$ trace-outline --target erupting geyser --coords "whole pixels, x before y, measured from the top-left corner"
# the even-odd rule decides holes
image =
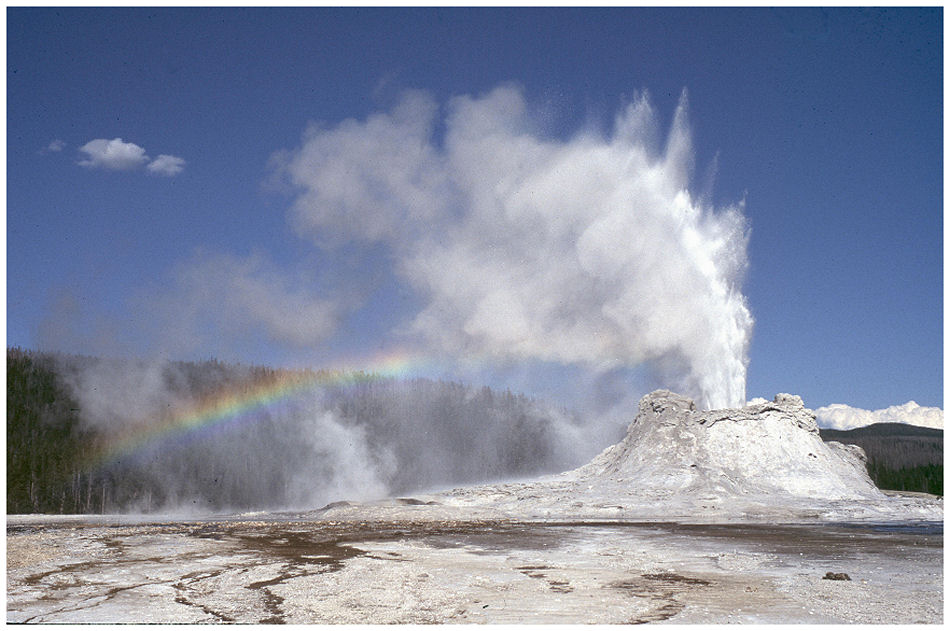
[[[694,158],[684,92],[664,143],[659,120],[646,95],[639,95],[617,115],[609,132],[587,129],[565,139],[563,133],[545,135],[518,87],[502,86],[482,96],[454,97],[443,110],[424,92],[408,92],[390,113],[378,113],[363,121],[347,120],[333,128],[311,127],[299,148],[281,155],[282,173],[300,190],[291,213],[295,228],[323,249],[345,242],[384,247],[400,280],[412,287],[421,305],[403,331],[416,336],[423,347],[443,356],[580,365],[596,373],[650,363],[665,382],[693,396],[702,408],[720,408],[744,404],[748,344],[753,321],[741,291],[748,235],[742,202],[719,208],[689,190]]]

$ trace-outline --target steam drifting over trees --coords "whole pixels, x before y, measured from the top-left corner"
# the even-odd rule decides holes
[[[370,499],[419,489],[552,472],[578,464],[587,454],[574,452],[571,437],[580,429],[576,417],[524,396],[454,383],[421,379],[402,381],[359,373],[343,374],[229,365],[214,361],[149,365],[136,362],[34,353],[12,348],[8,351],[7,512],[86,513],[171,510],[234,510],[314,507],[340,499]],[[216,416],[205,409],[207,400],[226,394],[238,402],[276,383],[318,384],[289,390],[262,405],[231,406]],[[175,417],[180,409],[191,410],[193,418]]]

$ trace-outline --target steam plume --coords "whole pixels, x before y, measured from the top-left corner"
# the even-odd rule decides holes
[[[707,407],[736,407],[745,401],[747,350],[753,321],[740,289],[746,260],[747,231],[741,203],[716,209],[689,192],[694,159],[684,93],[664,144],[657,116],[646,95],[640,95],[617,116],[609,134],[584,131],[567,140],[543,136],[519,88],[504,85],[483,96],[454,97],[443,110],[424,92],[408,92],[391,112],[374,114],[364,121],[347,120],[332,128],[312,126],[297,149],[282,155],[282,171],[299,192],[291,211],[295,229],[322,247],[335,247],[342,242],[387,245],[399,277],[416,291],[423,303],[406,331],[434,352],[456,356],[486,356],[501,361],[539,361],[582,366],[599,373],[649,362],[670,384]]]

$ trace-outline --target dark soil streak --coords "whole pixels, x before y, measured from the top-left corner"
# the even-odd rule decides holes
[[[283,607],[284,598],[275,593],[269,588],[289,580],[326,572],[339,571],[347,559],[367,554],[364,551],[341,543],[339,538],[317,537],[309,532],[288,531],[280,528],[274,528],[262,534],[232,533],[232,537],[241,542],[244,546],[262,553],[265,558],[277,557],[286,560],[280,572],[275,578],[249,583],[245,588],[258,591],[261,596],[261,601],[269,616],[260,620],[258,624],[281,624],[285,622]],[[315,565],[318,569],[312,570]]]
[[[219,622],[236,622],[235,619],[220,612],[214,610],[202,604],[190,601],[183,596],[180,595],[175,597],[175,602],[187,606],[197,608],[209,615],[215,618]]]
[[[658,607],[631,620],[629,624],[639,624],[663,621],[672,618],[684,609],[685,605],[679,600],[679,596],[695,587],[705,587],[711,585],[710,581],[692,577],[688,577],[668,572],[642,574],[639,578],[611,583],[609,587],[622,590],[637,598],[643,598],[660,604]]]
[[[258,624],[285,624],[285,620],[282,606],[284,598],[272,592],[269,587],[282,583],[287,580],[307,575],[305,573],[284,573],[272,579],[254,582],[244,586],[248,589],[260,591],[262,597],[262,601],[265,608],[271,615],[260,620]]]
[[[39,615],[45,615],[71,612],[78,611],[92,607],[98,606],[114,598],[117,594],[156,584],[157,583],[140,583],[119,587],[111,587],[103,594],[99,594],[86,598],[74,607],[65,607]],[[24,620],[23,623],[28,623],[40,616],[36,615]],[[92,599],[97,601],[90,604],[85,604]],[[161,581],[157,584],[163,584],[171,581]]]
[[[197,608],[221,622],[236,622],[236,619],[228,615],[212,609],[205,605],[191,600],[185,596],[191,589],[191,584],[216,577],[225,572],[224,568],[211,571],[199,571],[188,573],[180,578],[182,579],[172,585],[179,592],[175,599],[175,602],[191,607]]]
[[[543,565],[525,566],[518,566],[517,569],[523,574],[531,578],[544,579],[551,590],[560,593],[569,593],[575,591],[569,581],[549,579],[545,573],[538,570],[547,570],[558,569],[553,567]]]

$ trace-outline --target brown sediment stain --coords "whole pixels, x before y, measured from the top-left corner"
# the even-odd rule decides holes
[[[215,618],[217,622],[237,622],[236,619],[227,615],[212,609],[203,604],[191,601],[180,595],[175,598],[175,602],[186,606],[200,609],[209,615]]]
[[[514,549],[521,550],[546,551],[556,549],[563,545],[565,534],[563,530],[552,529],[525,522],[517,523],[500,522],[492,524],[458,522],[440,528],[427,530],[415,535],[424,538],[426,544],[438,548],[446,549],[464,547],[469,547],[471,553],[479,555],[489,555]]]
[[[657,581],[669,584],[677,584],[696,585],[707,586],[711,583],[707,580],[693,577],[688,577],[668,572],[662,572],[660,573],[653,573],[643,574],[642,577],[652,581]]]
[[[98,606],[114,597],[118,594],[150,585],[149,583],[139,583],[137,584],[110,588],[103,594],[95,598],[102,598],[90,604],[82,603],[76,606],[70,607],[66,606],[51,612],[46,612],[23,620],[22,623],[26,624],[31,623],[41,615],[47,615],[51,613],[58,614],[79,611],[92,607]],[[40,600],[55,600],[44,595]]]
[[[629,624],[642,624],[665,621],[670,619],[677,615],[684,609],[684,605],[674,600],[669,600],[656,609],[640,615],[630,621]]]
[[[385,551],[375,554],[364,554],[365,558],[376,560],[403,562],[408,562],[411,560],[404,558],[401,554],[394,552]]]
[[[81,573],[85,570],[91,569],[101,565],[101,561],[84,561],[60,566],[53,569],[25,576],[21,580],[22,582],[33,587],[37,586],[43,583],[47,577],[57,575],[77,573]],[[50,586],[59,589],[61,584],[63,588],[78,587],[87,584],[77,578],[76,582],[68,584],[64,583]]]
[[[634,597],[646,599],[658,605],[654,608],[641,614],[629,621],[629,624],[639,624],[664,621],[674,617],[686,607],[678,597],[694,588],[710,586],[710,581],[698,578],[684,576],[670,572],[660,572],[643,574],[639,577],[612,583],[607,587],[622,590]]]
[[[281,558],[285,562],[272,578],[250,583],[244,587],[260,594],[262,604],[268,615],[259,624],[284,623],[283,598],[270,588],[290,580],[341,569],[347,560],[359,556],[388,561],[406,561],[396,552],[376,552],[372,554],[348,544],[369,541],[387,541],[407,539],[422,539],[436,547],[455,547],[460,543],[475,546],[475,552],[524,547],[535,549],[558,546],[558,540],[549,532],[540,534],[524,527],[500,522],[471,522],[448,521],[433,523],[394,522],[390,523],[366,522],[339,524],[314,523],[308,524],[294,523],[290,529],[289,524],[273,523],[255,526],[252,531],[242,524],[209,524],[189,531],[189,535],[239,542],[244,549],[257,552],[267,559]],[[564,594],[574,590],[567,581],[548,580],[549,588]]]
[[[569,593],[575,591],[568,581],[548,578],[547,574],[540,570],[557,570],[553,567],[544,565],[525,565],[516,567],[521,573],[531,578],[544,579],[547,583],[550,590],[560,593]]]
[[[322,537],[313,533],[273,528],[263,533],[232,533],[232,537],[243,543],[246,548],[250,548],[260,552],[271,558],[275,557],[282,558],[284,562],[277,575],[269,579],[248,583],[244,588],[257,591],[260,595],[262,604],[268,616],[259,620],[259,624],[282,624],[286,622],[283,607],[284,598],[277,594],[270,588],[283,583],[289,580],[341,569],[347,559],[367,554],[363,550],[343,544],[339,538]]]
[[[191,607],[200,609],[220,622],[238,622],[235,618],[216,610],[202,603],[197,602],[188,598],[187,595],[191,590],[191,584],[214,578],[225,572],[224,568],[215,570],[207,571],[196,571],[183,575],[180,580],[172,585],[178,593],[175,598],[175,602]]]
[[[286,623],[282,606],[285,599],[268,588],[292,578],[296,578],[305,575],[305,573],[285,573],[279,575],[274,578],[262,581],[253,582],[245,586],[247,589],[260,591],[263,605],[265,609],[270,615],[257,621],[260,624],[282,624]]]
[[[574,588],[570,585],[569,581],[551,580],[549,578],[548,582],[549,588],[553,591],[560,593],[569,593],[574,591]]]
[[[330,570],[339,570],[347,559],[366,554],[363,550],[344,544],[342,538],[325,535],[321,536],[314,533],[273,528],[261,533],[233,533],[232,537],[242,543],[247,548],[275,557],[282,558],[294,566],[318,564]]]

